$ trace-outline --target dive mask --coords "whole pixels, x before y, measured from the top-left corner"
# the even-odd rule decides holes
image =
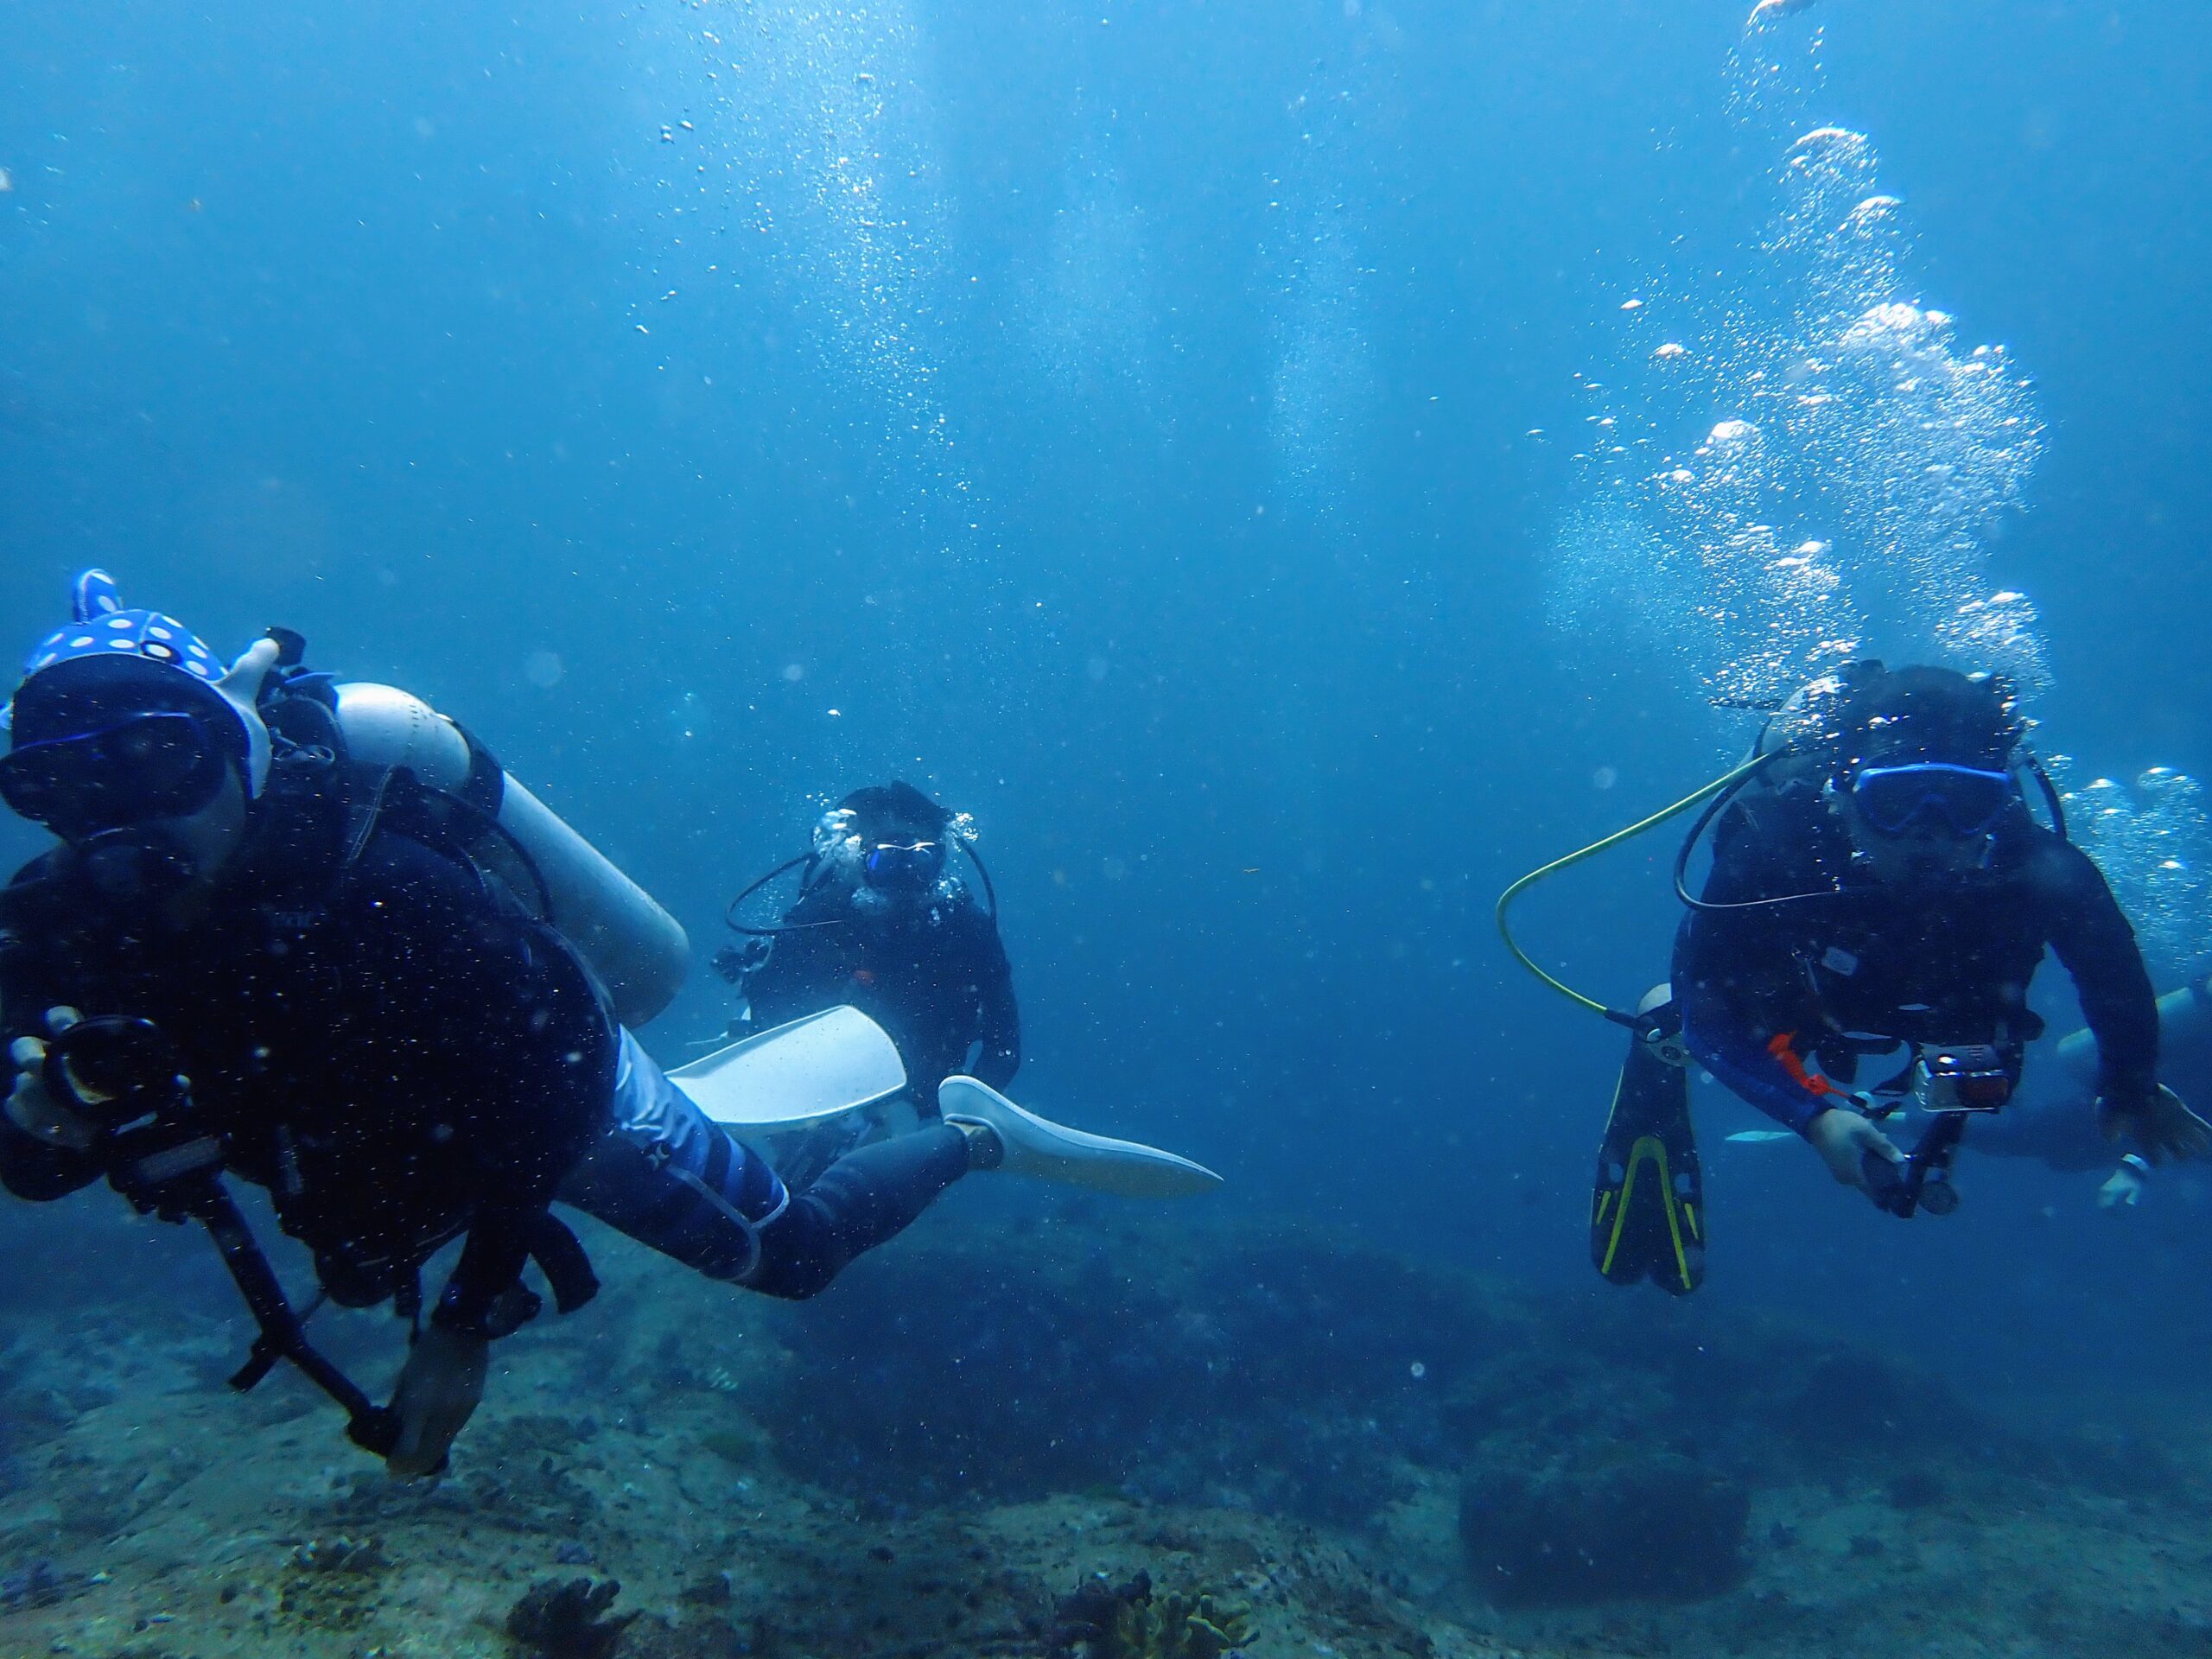
[[[196,814],[215,799],[226,773],[226,753],[219,739],[190,713],[149,710],[80,734],[19,745],[0,759],[0,796],[19,815],[43,824],[67,841],[80,843],[105,830]]]
[[[1963,840],[1987,834],[2018,798],[2018,784],[2010,772],[1936,762],[1918,762],[1905,765],[1864,768],[1850,785],[1853,800],[1864,821],[1877,833],[1886,837],[1901,836],[1917,828],[1940,830]]]
[[[863,857],[863,871],[868,885],[880,891],[911,893],[925,892],[935,884],[944,867],[944,852],[941,843],[933,840],[877,842]]]

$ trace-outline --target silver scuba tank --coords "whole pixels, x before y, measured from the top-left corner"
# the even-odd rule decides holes
[[[1764,721],[1745,760],[1785,754],[1812,760],[1822,756],[1837,736],[1837,716],[1847,687],[1840,672],[1832,672],[1817,677],[1796,690]],[[1803,771],[1785,759],[1767,768],[1768,772]]]
[[[2180,1080],[2184,1089],[2202,1088],[2198,1081],[2212,1065],[2212,982],[2201,979],[2158,998],[2161,1071]],[[2098,1072],[2098,1053],[2094,1034],[2084,1027],[2062,1037],[2056,1046],[2056,1065],[2069,1088],[2086,1099],[2094,1096]]]
[[[493,771],[496,804],[486,803],[499,824],[535,863],[551,903],[551,925],[575,948],[607,986],[620,1023],[634,1027],[652,1020],[671,1001],[686,975],[689,945],[684,930],[665,909],[467,738],[461,728],[405,690],[371,682],[337,685],[337,716],[351,759],[370,767],[408,770],[426,785],[455,794]]]

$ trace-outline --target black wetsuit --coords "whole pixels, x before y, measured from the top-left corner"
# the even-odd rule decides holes
[[[565,944],[470,867],[404,836],[372,834],[342,880],[302,884],[276,859],[249,860],[196,925],[179,930],[107,900],[84,880],[73,855],[61,849],[26,867],[0,898],[0,1014],[8,1038],[43,1033],[45,1011],[57,1006],[150,1019],[179,1046],[195,1114],[222,1137],[229,1169],[270,1191],[283,1228],[314,1249],[324,1282],[344,1300],[367,1303],[393,1294],[426,1254],[461,1230],[478,1229],[485,1247],[467,1251],[443,1304],[448,1318],[474,1322],[521,1271],[525,1227],[600,1130],[613,1082],[617,1033],[588,975]],[[0,1122],[0,1180],[22,1198],[48,1199],[86,1185],[104,1173],[99,1155],[57,1149]]]
[[[884,1027],[896,1044],[925,1114],[933,1109],[936,1084],[963,1071],[999,1090],[1011,1082],[1021,1062],[1020,1022],[1008,961],[993,918],[967,896],[871,909],[849,889],[817,887],[787,912],[767,960],[747,972],[741,983],[756,1030],[770,1027],[841,1004],[855,1006]]]
[[[2158,1027],[2152,988],[2131,929],[2099,871],[2082,852],[2017,810],[1999,824],[1983,870],[1910,888],[1882,882],[1853,857],[1846,830],[1815,792],[1750,793],[1720,817],[1704,899],[1718,904],[1842,888],[1833,895],[1723,912],[1692,912],[1677,933],[1671,984],[1690,1050],[1727,1088],[1799,1133],[1831,1101],[1817,1091],[1822,1075],[1845,1084],[1885,1081],[1904,1061],[1898,1042],[1996,1044],[2018,1073],[2020,1049],[2043,1029],[2026,1001],[2030,982],[2048,946],[2071,974],[2098,1047],[2101,1096],[2139,1103],[2156,1088]],[[1862,1058],[1893,1054],[1878,1076],[1858,1077]]]
[[[462,1231],[470,1241],[436,1310],[441,1322],[480,1329],[500,1293],[516,1283],[552,1198],[572,1204],[702,1272],[785,1298],[814,1294],[849,1260],[901,1230],[968,1167],[965,1138],[944,1125],[853,1152],[797,1194],[760,1157],[706,1119],[615,1024],[588,970],[566,943],[469,858],[380,826],[337,876],[347,836],[334,820],[277,842],[264,830],[215,893],[204,918],[181,929],[119,906],[91,887],[67,849],[35,861],[0,896],[0,1016],[8,1039],[42,1034],[48,1008],[150,1019],[178,1045],[197,1116],[222,1136],[229,1171],[270,1189],[283,1228],[314,1249],[322,1281],[341,1300],[365,1305],[411,1288],[422,1258]],[[103,1157],[51,1147],[0,1117],[0,1183],[27,1199],[54,1199],[100,1177]]]

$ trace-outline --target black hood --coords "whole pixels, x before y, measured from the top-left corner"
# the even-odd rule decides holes
[[[942,833],[955,815],[907,783],[896,780],[886,785],[868,786],[852,791],[839,803],[840,808],[855,812],[859,828],[866,834],[881,834],[895,827],[910,827],[934,834]]]
[[[1843,722],[1841,758],[1848,772],[1868,766],[1932,762],[1995,770],[2009,769],[2027,722],[2017,712],[2017,695],[2011,682],[2000,677],[1930,666],[1910,666],[1878,671],[1858,683],[1849,693]]]

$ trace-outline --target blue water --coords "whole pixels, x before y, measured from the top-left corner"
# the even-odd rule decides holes
[[[829,5],[167,7],[87,2],[10,11],[0,71],[0,617],[28,648],[87,562],[229,650],[281,621],[346,677],[397,681],[456,715],[683,920],[702,955],[735,888],[794,849],[823,798],[895,773],[976,814],[1001,893],[1031,1045],[1024,1097],[1205,1159],[1251,1214],[1351,1224],[1379,1243],[1604,1307],[1584,1255],[1587,1168],[1618,1058],[1615,1035],[1521,976],[1496,945],[1488,909],[1504,881],[1707,778],[1743,732],[1703,706],[1694,653],[1557,626],[1546,609],[1562,522],[1585,484],[1568,442],[1619,350],[1619,301],[1663,267],[1688,289],[1739,267],[1770,213],[1776,156],[1727,109],[1743,0]],[[1828,0],[1787,26],[1825,30],[1818,117],[1870,134],[1910,216],[1912,284],[2031,374],[2045,435],[2023,500],[1987,538],[1989,570],[2033,597],[2050,672],[2037,740],[2094,774],[2210,768],[2202,527],[2212,512],[2196,417],[2212,363],[2199,275],[2212,261],[2212,205],[2199,176],[2212,16],[2189,0]],[[2082,1179],[1978,1163],[1957,1217],[1900,1227],[1839,1190],[1800,1152],[1712,1153],[1714,1304],[1782,1309],[1923,1357],[1999,1392],[2183,1390],[2207,1338],[2203,1189],[2171,1179],[2124,1224],[2097,1215]],[[1661,976],[1673,921],[1664,835],[1578,874],[1526,911],[1532,944],[1616,1002]],[[671,1059],[727,1017],[720,983],[703,972],[646,1037]],[[1709,1146],[1750,1116],[1710,1091],[1700,1110]]]

